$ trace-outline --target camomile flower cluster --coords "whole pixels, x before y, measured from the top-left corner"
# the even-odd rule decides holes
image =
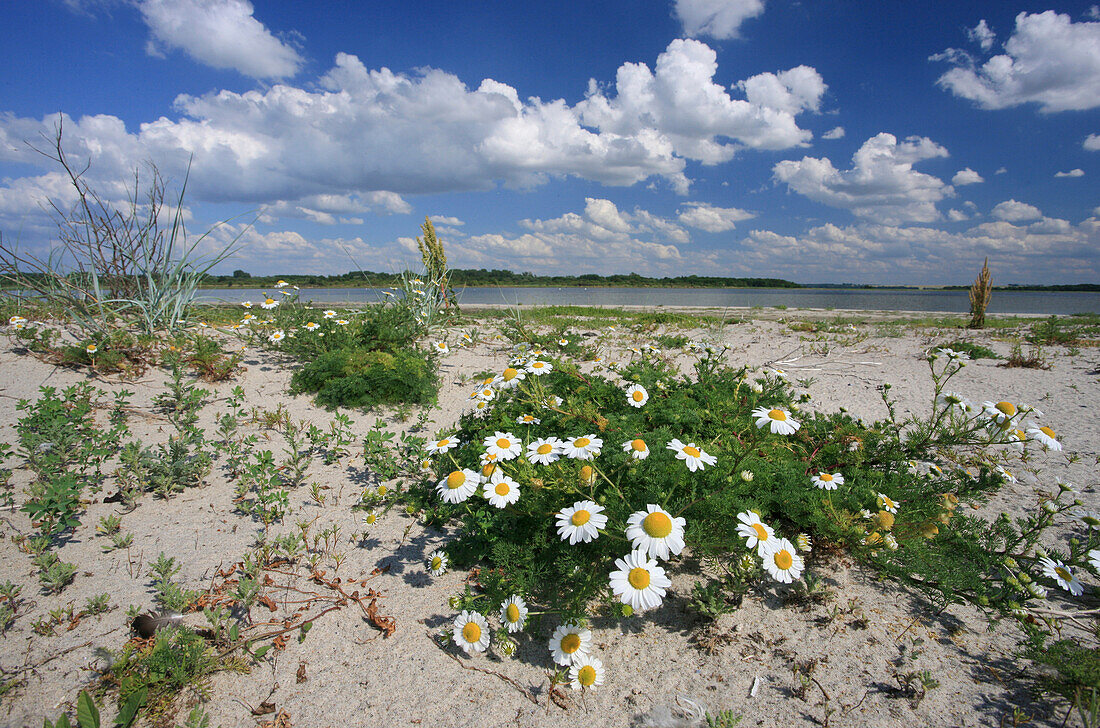
[[[755,551],[757,556],[761,559],[762,565],[771,578],[780,583],[791,583],[795,580],[799,579],[804,569],[804,562],[798,550],[808,551],[810,547],[810,537],[799,538],[801,549],[787,539],[776,535],[774,528],[763,522],[758,514],[752,511],[738,513],[737,519],[739,523],[737,533],[746,539],[745,546]]]

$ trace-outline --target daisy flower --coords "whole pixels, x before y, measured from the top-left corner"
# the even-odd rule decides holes
[[[425,450],[432,454],[440,454],[445,453],[457,447],[461,442],[458,438],[447,437],[425,446]]]
[[[242,303],[242,306],[248,309],[252,308],[253,305],[251,301],[246,301]]]
[[[576,660],[569,670],[569,677],[570,683],[574,690],[581,690],[592,689],[603,684],[605,673],[602,661],[595,657],[587,656]]]
[[[534,416],[530,414],[524,414],[517,418],[517,422],[520,424],[530,425],[535,424],[541,424],[541,419]]]
[[[824,490],[836,490],[838,486],[844,484],[844,478],[842,474],[838,473],[833,474],[825,473],[821,473],[811,477],[812,483],[817,487]]]
[[[527,459],[534,464],[548,465],[554,462],[560,458],[562,443],[557,437],[550,437],[535,440],[527,446]]]
[[[1062,450],[1062,445],[1056,438],[1056,434],[1053,429],[1046,426],[1040,426],[1034,425],[1027,429],[1027,433],[1033,439],[1038,441],[1047,449],[1058,451]]]
[[[479,613],[463,610],[456,618],[453,624],[453,641],[469,655],[478,652],[483,652],[489,647],[490,631],[485,617]]]
[[[494,399],[497,393],[492,388],[487,386],[477,390],[471,393],[470,398],[473,399],[488,402]]]
[[[678,555],[684,548],[684,529],[687,521],[681,517],[674,517],[655,504],[647,504],[647,510],[633,513],[628,519],[625,535],[632,543],[632,548],[646,552],[649,556],[667,560],[673,555]]]
[[[667,448],[676,452],[676,458],[680,460],[684,460],[690,472],[704,469],[704,465],[715,465],[717,461],[716,456],[710,455],[696,447],[695,443],[693,442],[686,445],[678,439],[673,439],[668,443]]]
[[[274,287],[277,288],[284,288],[288,286],[289,284],[284,280],[279,279],[281,280],[278,280]]]
[[[795,543],[799,551],[809,553],[812,549],[812,540],[809,534],[802,533],[797,536]]]
[[[336,319],[335,322],[337,325],[344,326],[348,325],[351,322],[347,319]]]
[[[778,538],[771,541],[763,550],[762,556],[764,568],[773,579],[782,583],[790,583],[794,580],[799,578],[804,568],[803,560],[792,543],[785,538]]]
[[[646,459],[650,453],[648,446],[642,439],[639,438],[623,443],[622,448],[624,452],[628,452],[633,459],[640,460]]]
[[[1064,563],[1047,557],[1042,557],[1039,562],[1042,565],[1044,574],[1057,582],[1058,586],[1069,592],[1074,596],[1078,596],[1083,593],[1083,586]]]
[[[603,514],[604,508],[592,501],[576,501],[572,506],[565,508],[557,514],[557,524],[558,534],[562,541],[568,540],[571,546],[581,542],[586,543],[595,540],[599,535],[598,530],[604,528],[607,522],[607,516]]]
[[[526,376],[525,372],[514,367],[508,367],[492,382],[501,389],[506,389],[516,387]]]
[[[1007,401],[996,402],[986,401],[983,404],[983,410],[986,415],[998,424],[1007,425],[1015,421],[1021,413],[1018,407],[1012,403]]]
[[[763,556],[765,550],[775,537],[774,530],[768,525],[763,523],[755,512],[750,511],[737,514],[738,523],[737,532],[740,536],[747,538],[746,547],[750,549],[756,548],[759,556]]]
[[[241,323],[246,323],[256,318],[257,317],[253,314],[249,313],[242,318]]]
[[[448,559],[444,551],[440,550],[436,550],[430,553],[426,561],[430,573],[434,576],[440,576],[446,573],[448,565]]]
[[[277,343],[282,340],[286,337],[284,330],[277,330],[268,337],[270,342]]]
[[[640,408],[645,405],[649,398],[649,394],[645,388],[639,384],[633,384],[625,390],[627,398],[628,404],[636,408]]]
[[[263,309],[270,310],[276,308],[279,304],[279,302],[269,297],[268,297],[260,304]]]
[[[754,473],[749,470],[744,470],[739,474],[742,481],[747,483],[754,481]]]
[[[967,400],[960,395],[954,392],[945,391],[936,396],[936,404],[947,409],[956,409],[960,411],[965,412],[967,408]]]
[[[569,344],[569,340],[564,338],[560,338],[557,342],[559,346],[564,347],[568,345]]]
[[[527,371],[537,376],[540,376],[548,373],[553,370],[553,366],[548,362],[536,360],[526,366]]]
[[[481,481],[481,476],[477,473],[466,468],[453,471],[446,477],[438,482],[437,488],[442,500],[449,503],[460,503],[469,498],[476,490]]]
[[[778,368],[770,368],[769,371],[772,375],[779,379],[787,379],[788,377],[787,373],[783,370]]]
[[[568,623],[560,626],[555,630],[549,642],[549,648],[554,662],[559,665],[566,666],[574,664],[587,657],[591,646],[592,636],[590,630],[577,623]]]
[[[435,342],[433,345],[434,350],[442,354],[446,354],[450,351],[448,345],[444,342]]]
[[[431,473],[433,470],[433,463],[431,459],[425,459],[420,462],[419,467],[420,472],[425,473]]]
[[[1091,549],[1088,553],[1089,564],[1096,570],[1100,570],[1100,549]]]
[[[554,408],[558,408],[563,405],[564,401],[560,396],[553,395],[542,405],[544,409]]]
[[[327,319],[335,318],[337,312],[332,309],[323,311],[323,317]]]
[[[892,514],[896,514],[898,506],[900,502],[895,501],[883,493],[877,493],[877,501],[881,509]]]
[[[368,525],[373,525],[377,520],[377,512],[371,509],[363,518],[363,522]]]
[[[589,435],[580,437],[570,438],[562,446],[563,454],[570,458],[585,460],[590,460],[600,453],[603,444],[603,440],[592,435]]]
[[[506,628],[509,633],[517,632],[522,630],[529,611],[523,599],[517,595],[513,595],[501,604],[500,621]]]
[[[1077,510],[1074,515],[1075,520],[1091,528],[1100,528],[1100,512],[1089,510]]]
[[[502,461],[507,461],[518,457],[521,451],[522,443],[513,434],[496,431],[494,435],[485,438],[483,444],[488,454],[494,455]]]
[[[95,354],[98,350],[97,344],[90,344],[86,346],[86,352],[89,354]]]
[[[519,484],[511,478],[496,470],[489,481],[483,485],[483,495],[492,505],[500,509],[516,502],[520,496],[520,489]]]
[[[475,413],[481,413],[488,410],[490,406],[487,401],[477,401],[472,408]]]
[[[648,557],[644,550],[635,550],[624,558],[616,559],[615,564],[618,568],[609,575],[611,589],[621,602],[628,605],[638,612],[643,611],[659,606],[667,588],[672,584],[665,574],[665,570],[659,566],[657,561]]]
[[[793,419],[788,411],[777,408],[768,409],[764,407],[760,407],[752,411],[752,416],[756,418],[756,424],[759,429],[769,425],[771,433],[783,435],[793,435],[800,427],[800,423]]]

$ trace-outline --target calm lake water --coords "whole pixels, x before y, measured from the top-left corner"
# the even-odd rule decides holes
[[[923,311],[965,314],[969,312],[968,291],[915,290],[793,289],[682,289],[678,288],[482,287],[458,290],[460,304],[542,305],[593,305],[600,306],[645,305],[655,306],[764,307],[786,306],[792,308]],[[989,313],[1014,313],[1067,315],[1077,313],[1100,313],[1100,293],[1072,292],[994,291],[988,309]],[[382,299],[381,289],[365,288],[301,289],[301,300],[322,303],[352,303],[375,302]],[[199,292],[199,300],[228,302],[259,301],[264,295],[261,289],[230,288],[226,289],[206,289]]]

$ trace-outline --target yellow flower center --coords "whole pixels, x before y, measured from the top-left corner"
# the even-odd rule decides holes
[[[691,457],[698,458],[702,452],[700,450],[694,447],[690,446],[686,446],[682,449],[684,453]]]
[[[646,534],[653,538],[663,538],[668,536],[672,530],[672,522],[668,515],[661,512],[651,512],[643,521],[642,526]]]
[[[768,417],[773,420],[780,421],[784,421],[788,418],[786,414],[783,410],[777,409],[773,409],[768,412]]]
[[[1054,572],[1063,580],[1069,582],[1073,580],[1072,574],[1066,569],[1062,567],[1055,567]]]
[[[820,474],[819,478],[821,481],[830,482],[834,480],[833,476],[830,474],[824,473]]]
[[[578,682],[584,687],[589,687],[594,684],[597,676],[595,668],[590,665],[585,665],[579,669],[577,677]]]
[[[503,381],[510,381],[518,375],[518,371],[514,368],[510,367],[504,370],[503,375]]]
[[[384,485],[382,485],[378,487],[377,492],[379,496],[384,496],[387,492],[388,488]]]
[[[520,617],[520,611],[518,605],[511,603],[506,607],[505,614],[506,620],[510,623],[515,623],[519,621]]]
[[[501,449],[509,449],[512,444],[510,440],[505,438],[499,438],[496,442],[497,447]]]
[[[754,531],[757,537],[761,541],[768,541],[769,535],[766,529],[763,524],[757,523],[755,524],[751,524],[751,527]]]
[[[464,640],[468,643],[475,643],[479,641],[481,637],[481,629],[479,625],[473,622],[468,622],[463,628],[462,633]]]
[[[448,445],[449,443],[449,439],[443,439],[437,443],[437,447],[444,447]]]
[[[571,518],[571,523],[575,526],[581,526],[589,522],[591,515],[589,511],[584,509],[575,511]]]
[[[783,549],[774,554],[774,564],[781,570],[787,570],[791,568],[793,561],[792,555],[785,549]]]
[[[1056,438],[1055,432],[1050,428],[1046,426],[1043,426],[1038,429],[1052,439]]]
[[[367,524],[372,524],[376,522],[377,516],[374,514],[369,514],[366,519]]]
[[[496,469],[496,465],[492,463],[487,463],[489,464],[484,465],[481,472],[484,477],[490,477]]]
[[[439,570],[442,564],[442,558],[438,556],[432,558],[431,563],[431,570]]]
[[[1014,416],[1017,411],[1015,406],[1011,403],[1006,401],[996,403],[995,408],[1004,414],[1010,417]]]
[[[465,483],[466,477],[464,473],[460,471],[453,471],[447,478],[447,485],[449,489],[456,489],[460,487]]]
[[[580,476],[581,483],[590,484],[594,482],[595,478],[595,474],[593,468],[590,466],[586,465],[581,467]]]
[[[632,587],[639,590],[643,590],[649,586],[651,579],[649,572],[645,569],[640,567],[636,567],[631,569],[628,575],[628,581]]]
[[[494,489],[497,495],[501,496],[505,496],[510,492],[510,488],[506,482],[502,481],[496,485]]]
[[[545,365],[544,363],[540,362],[536,362],[532,364],[532,368],[536,369],[540,369],[544,367]]]
[[[274,300],[269,298],[265,300],[265,303],[268,304],[274,303]]]
[[[586,447],[591,443],[590,439],[585,437],[581,437],[574,440],[574,446],[580,448]]]
[[[631,442],[631,446],[633,450],[638,452],[642,452],[646,451],[647,447],[645,443],[642,439],[635,439]]]
[[[545,443],[537,447],[537,453],[541,455],[545,455],[550,453],[553,449],[552,445],[548,443]]]
[[[573,654],[581,647],[581,639],[579,634],[575,633],[569,633],[562,637],[560,643],[561,651],[567,654]]]
[[[640,402],[644,400],[645,394],[640,390],[635,390],[631,396],[634,402]]]

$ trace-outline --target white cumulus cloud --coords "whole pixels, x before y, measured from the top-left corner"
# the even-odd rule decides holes
[[[741,147],[776,150],[807,144],[813,134],[797,126],[795,116],[802,111],[816,111],[826,87],[817,71],[804,65],[778,73],[763,73],[736,84],[746,94],[746,100],[733,98],[723,86],[714,82],[718,61],[714,50],[700,41],[675,39],[659,57],[653,70],[644,64],[625,63],[617,71],[614,96],[609,96],[592,80],[587,98],[576,106],[583,124],[629,139],[647,139],[656,134],[671,154],[711,165],[730,160]]]
[[[137,4],[152,35],[152,51],[159,54],[162,48],[183,50],[198,62],[220,69],[233,69],[245,75],[259,79],[276,79],[290,77],[296,74],[304,60],[293,47],[275,37],[254,15],[254,8],[248,0],[142,0]]]
[[[1081,168],[1077,168],[1067,171],[1060,171],[1055,173],[1055,178],[1075,178],[1084,176],[1085,172]]]
[[[1089,134],[1083,142],[1083,148],[1088,151],[1100,151],[1100,135],[1096,134]]]
[[[834,140],[843,138],[845,135],[845,129],[841,126],[837,126],[822,134],[822,138],[828,140]]]
[[[713,233],[724,232],[735,228],[736,223],[753,218],[756,214],[737,208],[723,208],[700,202],[690,202],[685,205],[689,208],[678,214],[678,220],[683,224]]]
[[[1012,223],[1030,220],[1038,219],[1042,217],[1041,211],[1035,206],[1011,199],[997,204],[993,209],[991,213],[993,217],[999,220]]]
[[[764,10],[764,0],[674,0],[674,16],[682,22],[685,34],[690,37],[708,36],[717,39],[727,39],[737,37],[740,26],[747,19],[760,15]]]
[[[968,35],[969,39],[979,44],[982,50],[988,52],[992,47],[995,41],[995,35],[989,27],[984,18],[973,28],[968,30]]]
[[[961,186],[985,182],[979,173],[967,167],[957,172],[952,179],[952,184],[956,186]]]
[[[1016,18],[1015,30],[1004,46],[1005,53],[993,56],[978,68],[966,53],[950,51],[931,57],[935,60],[946,60],[956,65],[938,78],[938,85],[987,109],[1001,109],[1028,103],[1037,103],[1043,113],[1089,109],[1100,106],[1100,22],[1072,22],[1070,16],[1047,11],[1036,14],[1020,13]]]
[[[786,184],[794,191],[816,201],[830,206],[850,210],[854,215],[885,223],[912,222],[929,222],[941,219],[935,203],[954,194],[953,188],[934,176],[915,171],[912,165],[923,160],[949,156],[946,149],[925,137],[911,137],[900,144],[892,134],[880,133],[866,141],[854,155],[852,170],[837,170],[828,158],[805,157],[799,161],[789,160],[780,162],[772,168],[775,179]]]

